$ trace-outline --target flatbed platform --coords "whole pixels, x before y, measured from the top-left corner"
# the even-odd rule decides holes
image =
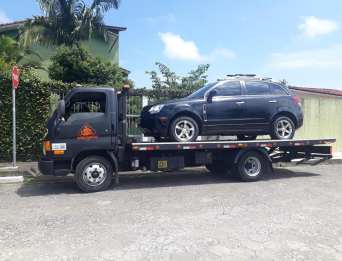
[[[264,139],[249,141],[234,140],[224,141],[206,141],[184,142],[150,142],[132,143],[131,147],[133,151],[144,150],[169,150],[192,149],[196,149],[201,150],[212,149],[245,148],[264,148],[289,147],[304,146],[323,145],[332,143],[336,142],[336,138],[326,138],[322,139],[304,139],[282,140],[278,140]]]

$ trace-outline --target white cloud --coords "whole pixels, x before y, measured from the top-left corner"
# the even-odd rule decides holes
[[[331,47],[324,49],[320,49],[305,51],[296,52],[288,53],[275,53],[271,55],[273,62],[268,66],[281,69],[299,69],[306,68],[304,69],[327,68],[333,68],[342,67],[342,45],[335,45]]]
[[[192,41],[186,41],[182,39],[179,35],[176,35],[168,32],[166,33],[158,33],[159,36],[164,43],[165,45],[164,53],[168,58],[173,59],[185,60],[194,61],[199,61],[207,59],[207,57],[199,55],[199,50],[195,43]]]
[[[184,40],[178,35],[173,34],[169,32],[164,33],[157,33],[165,45],[164,53],[167,57],[171,59],[191,61],[207,61],[216,59],[222,57],[231,58],[236,56],[234,52],[228,49],[222,48],[217,48],[213,50],[209,56],[201,55],[200,56],[199,49],[193,41],[188,41]]]
[[[215,49],[212,53],[211,57],[218,57],[222,56],[226,58],[232,58],[236,56],[236,54],[231,50],[223,48],[219,48]]]
[[[300,18],[304,20],[304,23],[300,24],[298,27],[299,30],[303,31],[302,37],[304,37],[310,40],[321,34],[327,34],[332,32],[338,29],[339,25],[336,21],[332,20],[328,20],[317,18],[314,16],[310,16],[308,17],[302,17]]]
[[[178,19],[171,13],[166,14],[168,15],[159,16],[159,18],[158,19],[149,17],[145,19],[149,22],[154,24],[159,22],[159,20],[164,20],[170,22],[174,22]]]
[[[159,21],[156,19],[148,17],[147,20],[148,22],[152,23],[156,23]]]
[[[0,24],[4,23],[8,23],[13,22],[10,18],[8,18],[6,14],[4,14],[6,13],[0,10]]]
[[[165,16],[161,16],[161,18],[166,20],[169,21],[173,22],[177,20],[175,16],[171,13],[169,13]]]

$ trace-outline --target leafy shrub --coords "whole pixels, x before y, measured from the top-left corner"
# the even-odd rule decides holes
[[[38,159],[42,152],[42,140],[44,132],[45,119],[49,116],[50,108],[50,90],[48,84],[41,81],[37,73],[31,69],[19,70],[20,78],[20,82],[16,94],[16,109],[17,157],[18,161],[33,161]],[[13,126],[12,123],[12,88],[11,75],[8,70],[0,70],[0,106],[1,110],[0,117],[1,128],[0,149],[0,162],[12,161],[13,146],[12,131]]]
[[[49,77],[54,80],[58,80],[67,83],[78,82],[76,83],[99,85],[105,85],[120,88],[123,82],[127,81],[123,75],[120,68],[116,65],[112,65],[109,61],[104,61],[102,57],[92,55],[84,46],[80,46],[77,48],[73,48],[69,47],[59,48],[56,54],[51,54],[51,59],[52,63],[49,67]]]

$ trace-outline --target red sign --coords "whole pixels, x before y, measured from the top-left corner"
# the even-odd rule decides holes
[[[16,66],[14,66],[12,72],[12,83],[14,88],[18,88],[17,87],[19,83],[19,77],[18,70]]]

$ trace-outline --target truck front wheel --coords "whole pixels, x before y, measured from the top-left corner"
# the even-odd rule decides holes
[[[79,163],[76,168],[75,175],[75,179],[77,184],[79,188],[85,192],[95,192],[105,190],[111,183],[113,175],[113,168],[107,159],[99,156],[91,156],[86,158]]]

